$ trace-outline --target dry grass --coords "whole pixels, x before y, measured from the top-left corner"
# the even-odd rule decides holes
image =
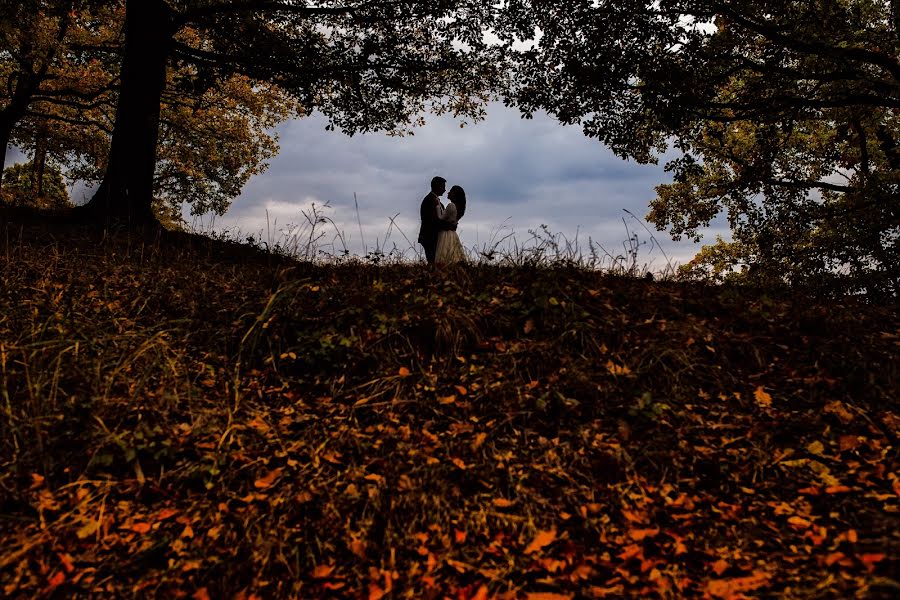
[[[733,597],[741,593],[791,597],[891,596],[898,563],[897,365],[898,323],[895,307],[827,306],[808,298],[773,297],[757,291],[620,277],[557,263],[483,264],[434,272],[415,264],[311,264],[239,245],[164,232],[115,232],[3,220],[0,231],[0,588],[6,596],[382,597],[522,597],[539,592],[573,596]]]

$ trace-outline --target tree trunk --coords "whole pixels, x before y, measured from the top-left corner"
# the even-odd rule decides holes
[[[123,221],[133,224],[152,222],[156,220],[152,210],[154,172],[155,172],[161,96],[165,85],[167,61],[174,33],[173,14],[163,0],[126,0],[126,9],[124,54],[121,71],[121,85],[107,168],[103,181],[95,194],[85,207],[94,218]]]
[[[23,81],[20,79],[17,83],[16,87],[8,106],[0,111],[0,141],[3,151],[0,157],[0,191],[2,191],[2,174],[5,167],[5,160],[12,132],[15,126],[24,115],[33,94],[35,87],[30,81]],[[0,203],[2,203],[2,195],[0,195]]]

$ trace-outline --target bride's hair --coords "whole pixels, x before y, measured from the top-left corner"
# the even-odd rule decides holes
[[[466,210],[466,196],[464,190],[459,185],[454,185],[448,194],[448,198],[457,206],[457,220],[462,218]]]

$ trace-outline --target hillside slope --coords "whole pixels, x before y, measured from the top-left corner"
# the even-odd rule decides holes
[[[898,477],[898,319],[896,306],[828,305],[809,298],[770,297],[759,291],[618,278],[573,269],[478,266],[433,272],[421,266],[308,265],[182,234],[109,232],[6,221],[0,223],[0,584],[5,596],[344,597],[476,598],[675,597],[892,597],[900,587],[900,481]]]

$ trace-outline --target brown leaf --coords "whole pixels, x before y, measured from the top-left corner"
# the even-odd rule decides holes
[[[530,593],[526,593],[526,600],[572,600],[573,595],[542,592],[532,592]]]
[[[548,531],[544,530],[538,532],[530,544],[525,548],[524,553],[528,554],[536,552],[553,542],[556,538],[557,533],[555,528]]]

